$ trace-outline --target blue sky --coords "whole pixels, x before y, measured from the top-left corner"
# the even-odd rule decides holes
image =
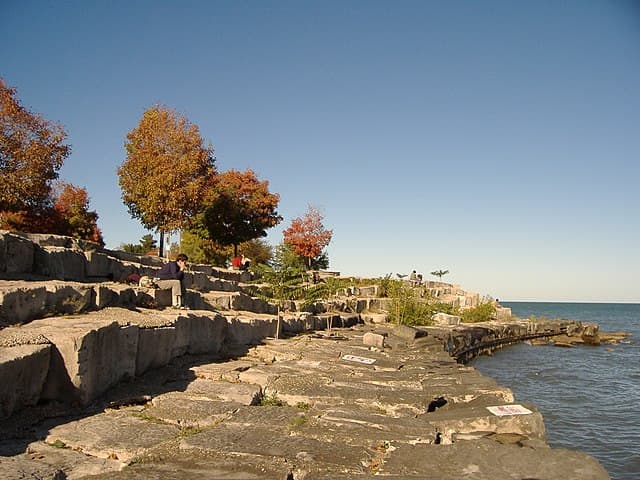
[[[267,238],[274,245],[282,240],[282,231],[312,203],[321,209],[334,236],[328,251],[332,269],[349,275],[378,276],[397,272],[450,270],[443,280],[504,300],[640,302],[640,188],[640,3],[631,0],[517,1],[112,1],[66,1],[0,0],[0,76],[16,88],[23,105],[65,125],[73,151],[61,171],[61,179],[87,188],[108,247],[137,242],[146,232],[123,206],[115,169],[125,160],[124,135],[138,124],[144,110],[156,103],[166,104],[187,116],[214,146],[219,170],[253,168],[281,197],[279,210],[285,219]]]

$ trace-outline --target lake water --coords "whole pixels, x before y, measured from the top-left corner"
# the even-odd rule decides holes
[[[599,323],[601,331],[626,331],[634,334],[626,343],[594,347],[582,346],[571,348],[544,346],[516,345],[494,352],[493,357],[480,357],[472,361],[471,365],[514,391],[516,401],[527,401],[536,405],[544,417],[548,443],[552,446],[580,450],[598,459],[614,480],[640,480],[640,304],[501,302],[505,306],[511,307],[513,314],[521,318],[540,317],[569,319]]]

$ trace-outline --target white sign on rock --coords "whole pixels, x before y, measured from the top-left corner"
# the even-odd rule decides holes
[[[513,404],[515,405],[510,405],[492,406],[486,407],[491,413],[497,416],[518,415],[524,415],[533,413],[533,412],[519,404]]]
[[[375,363],[376,360],[371,358],[363,357],[352,355],[345,355],[341,358],[344,360],[360,363],[367,364],[371,364]]]

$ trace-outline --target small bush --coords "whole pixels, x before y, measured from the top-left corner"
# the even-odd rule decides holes
[[[494,305],[490,303],[484,303],[472,308],[465,310],[461,315],[463,322],[468,323],[486,322],[491,320],[495,318],[496,314],[496,309]]]
[[[284,401],[280,399],[274,394],[275,395],[267,395],[262,397],[260,401],[259,406],[276,406],[280,407],[288,405]]]

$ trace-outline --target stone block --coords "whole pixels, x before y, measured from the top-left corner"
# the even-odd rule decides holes
[[[4,241],[0,245],[0,272],[5,272],[8,274],[29,274],[33,272],[36,246],[29,240],[17,235],[6,232],[2,236]]]
[[[174,425],[169,425],[158,422],[152,422],[123,410],[111,410],[103,413],[54,426],[48,432],[45,441],[50,444],[60,442],[69,448],[83,453],[88,456],[105,459],[116,459],[124,463],[128,463],[136,457],[142,455],[155,445],[175,439],[179,432],[179,428]],[[121,478],[132,478],[125,473]],[[118,435],[113,435],[116,427]]]
[[[76,400],[85,405],[89,403],[121,380],[135,376],[138,338],[138,327],[121,327],[117,322],[109,320],[107,315],[93,316],[85,316],[37,320],[28,325],[32,332],[45,336],[56,347],[52,350],[51,365],[43,390],[42,398],[64,401]]]
[[[433,315],[432,318],[434,325],[441,326],[455,326],[461,324],[461,319],[460,317],[440,312]]]
[[[370,346],[375,347],[379,349],[384,349],[385,343],[385,336],[383,335],[370,332],[366,332],[363,336],[363,344],[366,346]]]
[[[95,285],[94,290],[96,295],[95,300],[96,307],[99,309],[110,307],[114,307],[119,305],[119,293],[114,289],[108,286],[104,285]]]
[[[72,250],[60,247],[45,247],[36,249],[34,264],[34,273],[54,279],[76,281],[85,281],[85,268],[86,258],[82,252]]]
[[[110,258],[106,254],[94,251],[88,251],[84,253],[86,260],[85,266],[86,268],[85,273],[86,277],[99,277],[106,278],[110,276],[111,272]]]
[[[201,395],[205,396],[209,399],[215,400],[220,399],[229,402],[237,403],[248,406],[258,404],[262,395],[262,390],[259,385],[243,383],[234,383],[230,382],[196,379],[189,383],[184,393],[191,395]]]
[[[258,343],[268,337],[274,337],[276,333],[277,323],[277,318],[271,318],[267,319],[247,317],[235,317],[228,320],[228,337],[230,342],[241,345],[250,345]]]
[[[46,309],[49,314],[56,315],[75,314],[95,309],[96,305],[96,295],[92,285],[82,284],[63,284],[55,283],[46,286],[48,292]]]
[[[42,247],[50,247],[71,248],[74,246],[73,237],[50,234],[25,233],[27,234],[21,234],[30,241]]]
[[[392,332],[392,334],[409,342],[413,342],[417,338],[427,335],[427,332],[407,325],[396,325]]]
[[[139,376],[151,369],[161,367],[167,365],[174,357],[177,352],[175,348],[177,335],[175,327],[161,327],[159,328],[140,328],[138,335],[138,344],[136,360],[136,375]],[[180,350],[179,352],[185,353]]]
[[[190,265],[189,268],[192,272],[198,272],[203,273],[208,276],[212,276],[213,274],[213,268],[211,265],[197,264],[193,264],[195,265]]]
[[[208,315],[203,312],[197,313],[180,314],[175,322],[176,332],[176,341],[174,345],[174,356],[178,356],[184,353],[196,354],[209,353],[215,354],[221,351],[227,337],[227,319],[221,315],[217,314]]]
[[[377,285],[370,285],[372,286],[358,287],[359,292],[359,296],[366,297],[377,297],[379,288]]]
[[[0,289],[0,326],[15,325],[22,324],[27,322],[44,316],[47,309],[48,292],[44,286],[24,286],[20,287],[14,286],[8,286]]]
[[[209,276],[204,273],[198,272],[187,272],[184,277],[184,282],[185,288],[187,288],[199,291],[207,291],[211,289],[213,283],[209,280]]]
[[[390,320],[388,314],[384,313],[368,313],[366,314],[362,314],[361,316],[363,321],[366,322],[376,323],[378,324],[382,323],[386,323]]]
[[[51,345],[45,344],[37,345],[21,345],[9,347],[0,347],[0,418],[9,416],[16,410],[25,406],[35,405],[39,399],[49,367]]]
[[[144,255],[139,258],[139,263],[143,265],[148,266],[159,268],[161,268],[167,261],[162,258],[158,257]]]

